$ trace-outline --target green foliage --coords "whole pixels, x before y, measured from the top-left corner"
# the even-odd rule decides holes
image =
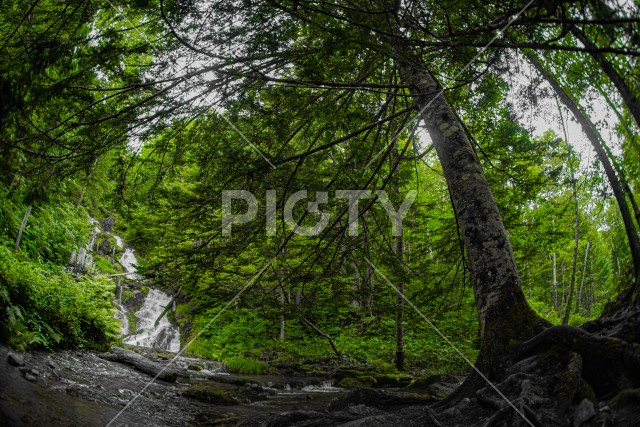
[[[126,289],[122,292],[121,299],[123,303],[134,297],[134,293],[130,290],[128,289]]]
[[[267,369],[266,363],[252,359],[241,357],[230,357],[224,358],[221,361],[227,368],[229,372],[234,373],[244,374],[251,375],[255,375],[264,374]]]
[[[80,242],[87,242],[91,228],[87,220],[87,212],[82,208],[77,208],[73,205],[63,201],[59,203],[47,204],[34,207],[29,217],[20,242],[20,249],[28,257],[42,263],[48,262],[65,265],[68,261],[73,250],[78,248]],[[27,209],[26,204],[16,202],[9,198],[0,200],[0,224],[3,237],[8,242],[15,241],[24,215]],[[0,186],[0,191],[5,190]]]
[[[116,274],[118,271],[114,266],[108,259],[108,257],[98,256],[100,255],[95,255],[93,259],[95,263],[96,268],[100,271],[107,274]]]
[[[3,319],[1,326],[2,335],[9,344],[21,349],[42,347],[50,349],[61,347],[86,348],[103,350],[116,340],[120,322],[113,318],[114,312],[111,301],[115,286],[112,281],[100,276],[93,278],[86,276],[78,280],[58,268],[42,266],[14,254],[12,249],[0,245],[0,293],[9,316]]]

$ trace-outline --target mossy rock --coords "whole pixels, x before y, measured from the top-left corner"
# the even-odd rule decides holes
[[[338,387],[345,388],[370,387],[374,386],[376,383],[376,379],[370,376],[360,376],[356,378],[352,377],[346,377],[340,380],[337,384]]]
[[[375,377],[375,387],[380,388],[400,388],[405,387],[411,384],[413,380],[412,376],[400,374],[382,374]]]
[[[128,289],[124,289],[121,295],[121,299],[123,303],[125,303],[129,300],[134,297],[134,292]]]
[[[210,385],[202,384],[198,384],[190,387],[183,391],[183,396],[190,398],[209,403],[224,405],[236,405],[240,403],[235,400],[224,390]]]
[[[199,372],[203,370],[204,369],[202,366],[198,365],[195,365],[191,364],[187,366],[187,370],[192,371]]]

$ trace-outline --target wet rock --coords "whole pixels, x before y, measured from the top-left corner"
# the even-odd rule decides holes
[[[38,378],[30,373],[25,373],[24,378],[29,381],[31,382],[35,382],[37,379]]]
[[[101,229],[106,232],[111,233],[113,232],[113,228],[115,221],[114,215],[110,215],[110,216],[99,222]]]
[[[18,370],[22,372],[24,375],[29,374],[36,377],[40,375],[40,371],[39,370],[26,367],[22,366],[24,367],[19,367]]]
[[[375,378],[375,382],[373,386],[377,388],[401,388],[410,385],[414,378],[408,375],[385,374],[383,375],[377,375]]]
[[[10,365],[15,366],[24,366],[25,362],[24,361],[24,356],[20,354],[12,352],[7,353],[7,361]]]
[[[436,383],[430,385],[427,390],[430,395],[437,397],[442,399],[445,398],[457,388],[457,384],[445,383]]]
[[[423,404],[427,403],[431,401],[415,394],[407,393],[392,393],[380,390],[362,388],[353,390],[332,402],[329,407],[330,410],[338,410],[346,408],[353,405],[365,404],[372,407],[380,408],[405,406]]]
[[[374,385],[376,381],[373,377],[367,376],[361,376],[356,378],[352,377],[346,377],[341,379],[338,383],[338,387],[345,388],[370,387]]]
[[[195,365],[191,364],[187,366],[187,370],[194,371],[198,372],[203,370],[204,369],[202,366],[198,365]]]
[[[585,398],[581,402],[576,409],[574,416],[573,426],[578,427],[582,426],[595,416],[596,412],[593,404],[590,400]]]
[[[101,255],[107,256],[111,254],[112,250],[111,245],[110,245],[108,236],[103,236],[101,242],[98,246],[96,250],[97,253]]]
[[[315,411],[295,410],[285,412],[272,416],[266,421],[265,425],[268,427],[272,427],[289,426],[299,422],[316,419],[321,419],[327,415],[323,413]]]
[[[239,403],[234,399],[224,390],[211,385],[199,384],[190,387],[183,391],[183,396],[209,403],[221,405],[236,405]]]

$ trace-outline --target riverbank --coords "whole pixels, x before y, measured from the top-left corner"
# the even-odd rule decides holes
[[[209,360],[196,358],[180,358],[172,368],[178,375],[176,381],[150,381],[152,377],[126,364],[105,360],[100,353],[75,351],[13,353],[3,344],[0,348],[0,425],[13,426],[104,426],[116,417],[121,409],[129,405],[112,425],[116,426],[137,425],[172,426],[213,425],[260,425],[266,419],[292,418],[280,425],[291,425],[296,418],[314,416],[320,420],[332,401],[346,394],[347,389],[333,387],[334,379],[319,377],[272,375],[239,375],[225,373],[223,365]],[[404,393],[398,402],[427,401],[426,395]],[[150,363],[162,364],[169,355],[148,353],[145,357]],[[365,416],[357,410],[350,417],[355,420]],[[146,385],[144,392],[130,403]]]

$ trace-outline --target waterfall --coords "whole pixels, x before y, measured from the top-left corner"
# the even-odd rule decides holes
[[[135,250],[131,248],[125,248],[124,253],[118,261],[127,272],[132,274],[127,275],[128,279],[133,280],[140,279],[140,275],[136,274],[137,270],[135,266],[137,265],[137,259],[135,255]]]
[[[180,349],[180,335],[178,329],[169,323],[166,314],[156,323],[157,319],[171,301],[171,297],[167,294],[156,289],[150,289],[145,298],[142,306],[134,315],[138,320],[134,333],[129,335],[129,323],[127,319],[125,308],[121,305],[121,309],[118,316],[122,322],[123,335],[127,344],[156,348],[177,353]],[[142,278],[136,271],[137,260],[134,249],[126,247],[119,261],[127,273],[132,273],[126,276],[130,280],[138,280]],[[122,238],[114,235],[118,245],[122,246]]]
[[[127,337],[126,342],[129,344],[157,348],[177,353],[180,349],[180,341],[179,330],[170,324],[165,314],[156,324],[156,320],[171,301],[171,297],[165,293],[155,289],[150,289],[141,308],[134,315],[140,319],[137,324],[136,330],[137,334]]]
[[[122,302],[122,298],[125,284],[118,279],[115,304],[118,308],[115,317],[120,320],[123,341],[128,344],[150,347],[177,353],[180,349],[180,331],[170,323],[165,315],[156,323],[157,319],[171,301],[171,297],[164,292],[154,289],[150,289],[142,302],[142,306],[133,314],[137,320],[134,331],[130,319],[130,313],[127,308]],[[124,249],[121,257],[117,260],[127,274],[115,276],[122,276],[128,281],[138,281],[144,278],[137,273],[137,260],[134,248],[126,247],[122,238],[110,232],[107,232],[115,239],[116,243],[111,253],[111,259],[113,263],[116,251],[120,248]],[[94,227],[89,240],[85,247],[81,247],[78,252],[74,251],[69,263],[78,272],[77,264],[81,268],[85,265],[88,270],[92,263],[92,256],[89,252],[94,252],[98,237],[102,232],[101,223],[89,216],[89,220]],[[140,290],[134,292],[139,296]],[[173,301],[173,308],[175,311],[175,301]],[[136,299],[139,305],[140,300]]]

